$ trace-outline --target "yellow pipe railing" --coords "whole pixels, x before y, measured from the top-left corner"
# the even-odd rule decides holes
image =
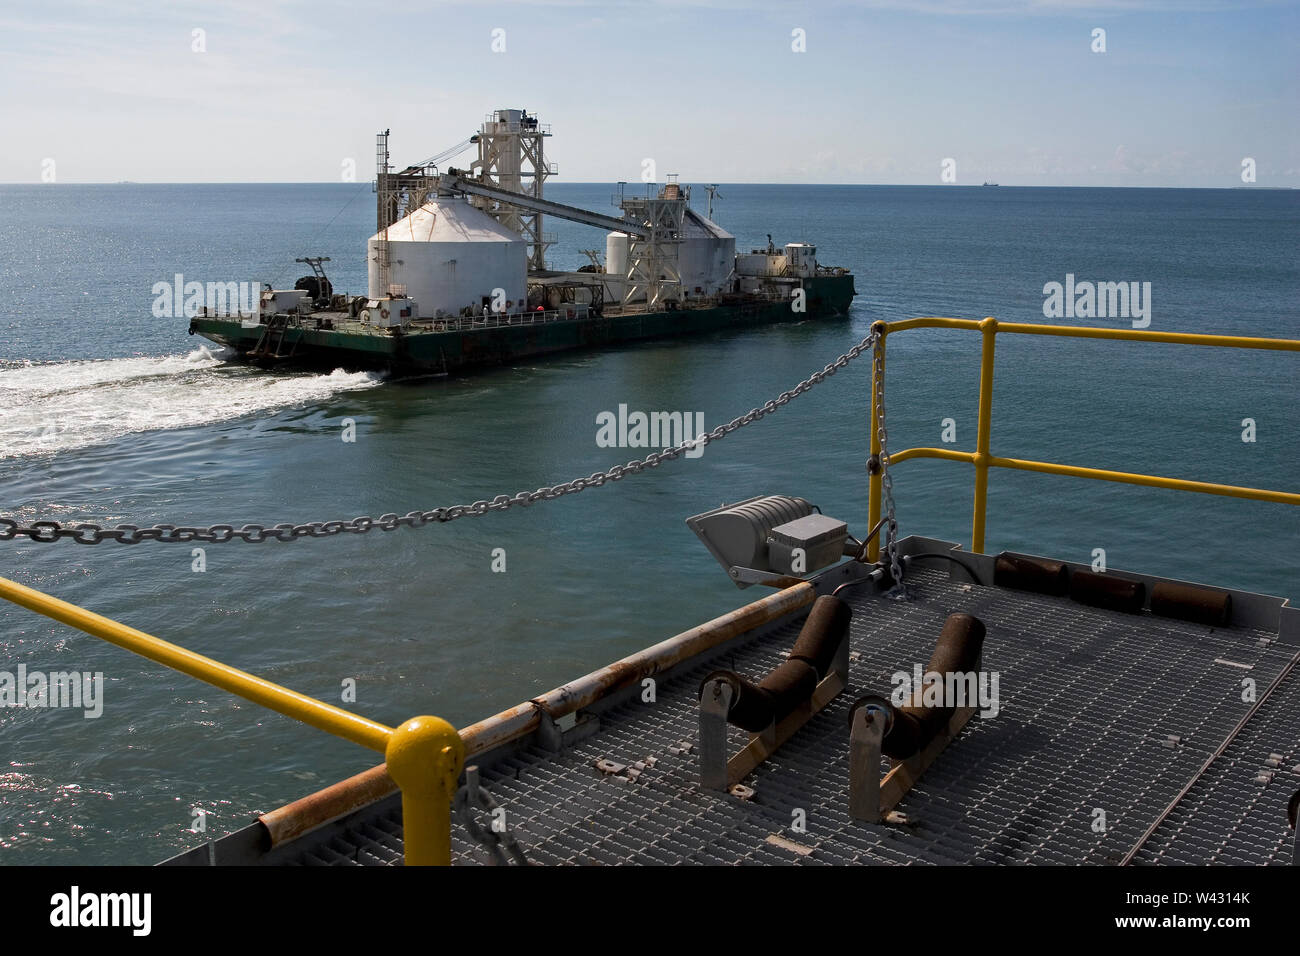
[[[876,418],[878,389],[883,393],[884,383],[876,381],[876,373],[883,377],[886,335],[917,328],[945,328],[981,332],[982,341],[976,452],[923,447],[909,449],[888,455],[889,466],[912,459],[929,458],[970,463],[975,469],[972,521],[971,550],[982,554],[985,544],[988,469],[996,467],[1264,501],[1300,506],[1300,494],[1004,457],[992,455],[990,448],[996,334],[1005,333],[1156,342],[1203,346],[1300,352],[1300,340],[1067,326],[1002,323],[991,317],[979,321],[936,317],[923,317],[887,323],[878,321],[872,328],[879,334],[879,370],[873,373],[871,393],[871,455],[880,455]],[[874,527],[881,517],[881,479],[879,473],[871,475],[869,487],[869,525]],[[879,535],[871,541],[867,557],[874,562],[879,557]]]
[[[333,735],[384,754],[391,777],[402,789],[404,844],[407,865],[450,865],[450,806],[464,761],[464,748],[457,730],[440,718],[424,716],[409,719],[396,729],[296,692],[0,576],[0,597],[156,662]]]
[[[990,433],[991,429],[995,348],[997,320],[989,316],[978,325],[982,335],[981,372],[978,409],[977,446],[973,461],[975,469],[974,506],[972,529],[972,542],[981,542],[977,550],[982,551],[985,534],[985,517],[990,459]]]

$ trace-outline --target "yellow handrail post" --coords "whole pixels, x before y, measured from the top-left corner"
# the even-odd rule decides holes
[[[872,331],[878,335],[879,365],[878,370],[873,356],[871,387],[871,411],[869,423],[871,460],[876,461],[881,451],[878,422],[877,389],[884,389],[883,379],[885,367],[885,340],[888,329],[886,323],[879,321],[872,325]],[[877,468],[869,474],[869,504],[868,527],[873,529],[880,520],[882,490],[881,471]],[[869,541],[867,557],[868,561],[875,562],[879,555],[879,542],[884,529]],[[877,383],[877,374],[881,380]]]
[[[982,347],[978,415],[977,446],[973,461],[975,472],[971,544],[972,553],[983,553],[985,545],[985,528],[988,473],[990,462],[990,439],[994,372],[995,340],[998,324],[995,318],[987,317],[978,324],[982,335]]]
[[[405,861],[406,866],[449,866],[451,862],[450,837],[451,808],[465,757],[464,745],[457,730],[446,721],[436,717],[421,716],[409,719],[393,731],[387,744],[386,759],[388,773],[401,788]]]

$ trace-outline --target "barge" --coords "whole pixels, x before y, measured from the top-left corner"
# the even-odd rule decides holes
[[[447,374],[471,367],[504,364],[546,353],[846,315],[855,295],[854,276],[847,268],[820,265],[815,244],[795,242],[736,252],[736,238],[712,220],[715,187],[710,187],[707,214],[690,207],[690,189],[670,175],[665,185],[646,183],[643,196],[623,185],[613,201],[622,215],[614,216],[545,199],[542,185],[556,170],[543,156],[549,129],[524,110],[498,110],[467,141],[427,161],[393,172],[386,130],[377,138],[377,231],[367,244],[368,295],[336,295],[319,256],[298,259],[313,269],[290,289],[264,289],[254,312],[202,307],[190,320],[189,331],[234,350],[241,359],[259,363],[377,369],[403,374]],[[591,263],[573,272],[547,269],[545,253],[555,238],[543,230],[544,215],[607,230],[604,254],[584,249]],[[439,162],[473,145],[479,156],[468,169],[441,168]]]

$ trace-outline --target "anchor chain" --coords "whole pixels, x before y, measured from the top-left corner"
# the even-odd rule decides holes
[[[889,562],[891,577],[894,582],[890,594],[898,598],[907,598],[907,593],[903,578],[903,570],[898,550],[898,527],[895,512],[892,477],[889,468],[889,457],[887,449],[888,436],[886,424],[884,387],[884,336],[877,336],[873,345],[873,387],[875,399],[876,420],[873,424],[881,450],[875,460],[879,468],[884,509],[884,549]]]
[[[878,424],[882,450],[882,465],[886,465],[884,416],[879,333],[874,331],[848,351],[789,390],[725,424],[675,446],[603,471],[551,486],[467,504],[412,511],[404,515],[388,512],[376,518],[366,515],[344,520],[245,525],[217,524],[205,527],[158,524],[146,528],[127,523],[108,528],[92,523],[65,524],[50,520],[40,520],[25,524],[0,516],[0,542],[24,536],[35,542],[50,543],[69,538],[78,544],[91,545],[109,541],[130,545],[146,541],[170,543],[223,543],[234,540],[258,544],[270,539],[289,542],[303,537],[320,538],[345,533],[367,533],[373,530],[391,531],[401,527],[420,527],[551,500],[625,478],[656,467],[723,438],[742,427],[762,419],[819,384],[872,348],[876,351]],[[885,469],[883,479],[888,509],[889,526],[886,542],[895,581],[902,581],[895,543],[897,527],[894,517],[891,481]]]

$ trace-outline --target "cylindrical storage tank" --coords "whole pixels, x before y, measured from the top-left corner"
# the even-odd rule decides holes
[[[469,305],[476,313],[482,310],[484,299],[499,301],[503,310],[520,312],[525,306],[527,274],[527,243],[491,216],[460,198],[439,198],[426,204],[387,228],[389,270],[388,286],[404,286],[406,295],[418,303],[421,315],[456,314]],[[381,281],[379,263],[380,234],[368,241],[369,297],[380,298],[389,293]]]
[[[617,232],[612,232],[607,235],[605,268],[606,274],[623,277],[627,275],[628,261],[629,239],[627,233]]]
[[[678,267],[683,290],[690,295],[712,295],[730,288],[735,266],[735,238],[694,210],[688,209],[684,221],[685,236],[680,246]]]

